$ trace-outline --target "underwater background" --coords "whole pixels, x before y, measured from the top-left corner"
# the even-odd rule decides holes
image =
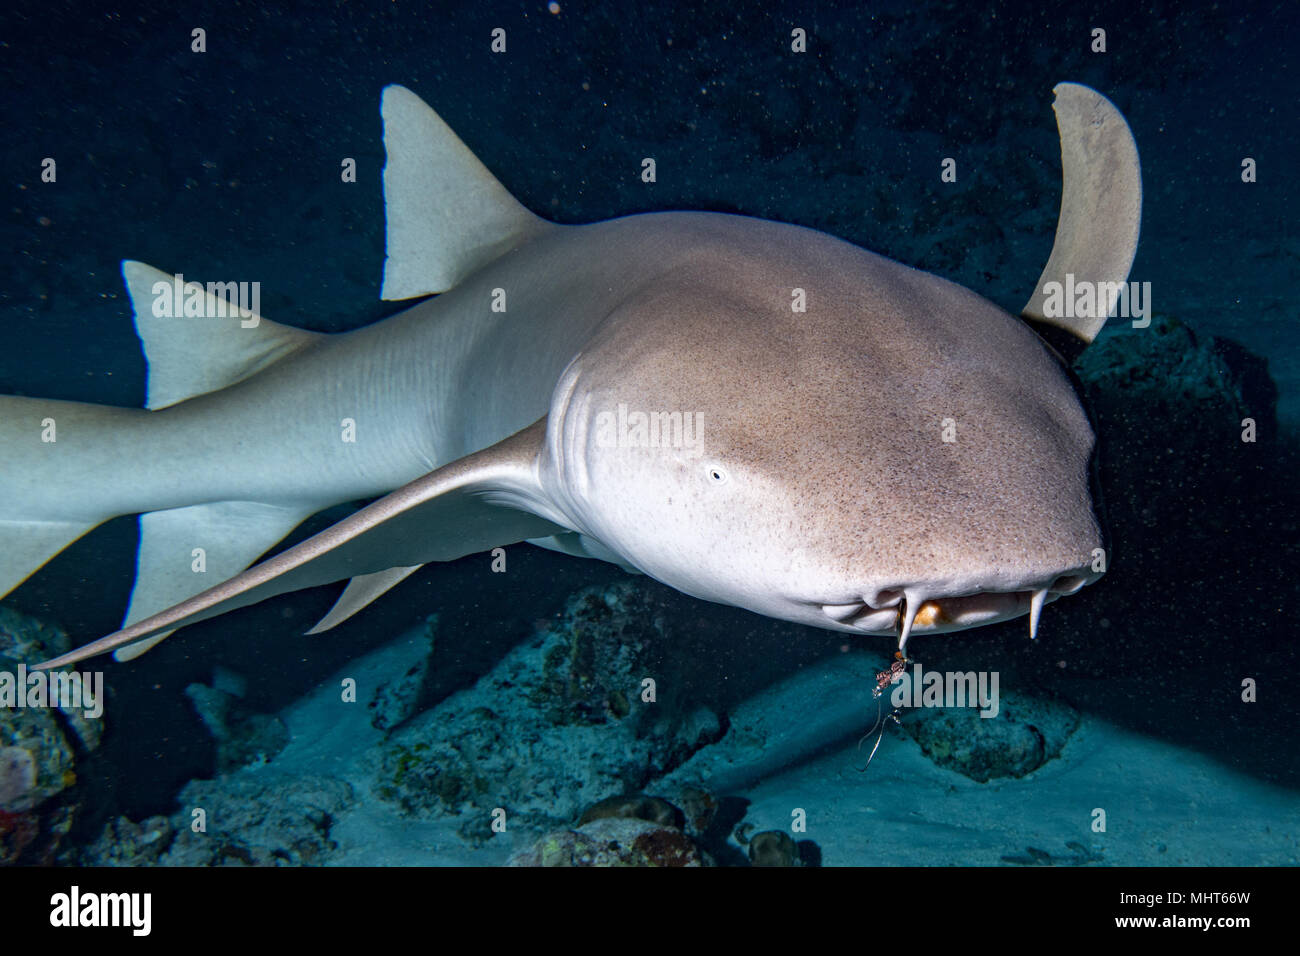
[[[1156,320],[1144,331],[1114,319],[1078,366],[1100,432],[1101,480],[1114,561],[1102,582],[1050,607],[1032,644],[1023,620],[908,644],[927,669],[1000,672],[1002,712],[989,722],[961,712],[906,713],[862,773],[879,709],[870,692],[893,643],[804,628],[701,602],[608,565],[512,546],[507,574],[491,574],[486,554],[424,569],[334,632],[303,637],[339,589],[295,593],[191,627],[132,664],[101,663],[111,696],[98,726],[0,712],[1,744],[40,747],[38,791],[0,810],[0,863],[404,863],[601,862],[591,832],[616,842],[623,862],[1023,865],[1295,864],[1299,859],[1297,439],[1300,409],[1297,9],[1292,3],[1065,6],[923,2],[768,5],[640,3],[14,3],[0,13],[6,280],[0,290],[0,393],[140,407],[146,373],[118,263],[132,257],[189,278],[259,279],[266,318],[318,331],[352,330],[403,308],[377,299],[384,252],[380,89],[399,82],[427,101],[525,207],[564,224],[672,208],[732,212],[809,226],[960,283],[1018,313],[1051,251],[1060,195],[1060,156],[1050,91],[1064,79],[1093,86],[1124,112],[1139,147],[1144,183],[1142,238],[1130,278],[1151,283]],[[96,528],[0,603],[0,669],[116,630],[133,584],[135,517]],[[339,675],[357,678],[361,707],[338,704]],[[636,697],[646,672],[664,689],[654,709]],[[307,521],[286,545],[342,517],[338,509]],[[191,807],[209,809],[207,834],[189,829]],[[58,158],[58,184],[40,182],[45,156]],[[957,158],[958,182],[940,182],[941,158]],[[339,181],[343,156],[357,158],[358,182]],[[641,182],[641,157],[656,157],[657,182]],[[192,28],[207,30],[207,53],[190,52]],[[790,52],[793,28],[807,30],[807,53]],[[507,32],[507,53],[489,49],[495,27]],[[1258,181],[1242,182],[1244,158],[1257,160]],[[496,807],[507,807],[507,832],[491,829]],[[1106,53],[1091,51],[1095,27],[1106,29]],[[1255,443],[1240,440],[1246,417],[1259,426]]]

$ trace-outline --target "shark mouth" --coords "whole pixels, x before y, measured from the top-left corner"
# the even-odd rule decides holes
[[[899,641],[899,651],[905,651],[906,643],[913,632],[942,633],[990,624],[1028,614],[1031,639],[1036,636],[1043,605],[1081,589],[1089,580],[1081,575],[1067,575],[1056,580],[1050,587],[1002,592],[991,591],[961,596],[931,597],[916,589],[909,588],[882,592],[873,604],[865,601],[836,605],[821,605],[824,615],[843,627],[875,634],[897,634]]]

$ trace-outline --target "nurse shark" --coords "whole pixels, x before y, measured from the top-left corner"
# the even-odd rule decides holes
[[[1059,84],[1054,105],[1062,149],[1063,193],[1054,250],[1021,317],[959,286],[810,229],[740,216],[695,212],[646,213],[577,227],[549,223],[520,206],[425,102],[400,85],[384,89],[386,251],[381,298],[432,297],[373,325],[342,334],[318,334],[277,324],[138,261],[122,264],[149,370],[145,410],[22,397],[0,397],[0,597],[78,537],[114,515],[141,515],[137,576],[123,629],[40,665],[59,668],[110,650],[129,660],[179,627],[293,590],[348,580],[342,595],[313,633],[344,621],[421,566],[524,541],[638,570],[689,595],[797,623],[857,634],[892,635],[902,651],[911,633],[956,631],[1028,614],[1032,636],[1044,604],[1100,578],[1103,537],[1089,486],[1095,436],[1073,386],[1067,362],[1095,337],[1109,311],[1061,318],[1048,305],[1052,283],[1124,283],[1137,245],[1142,195],[1137,150],[1123,117],[1105,97],[1079,84]],[[317,535],[249,567],[305,518],[332,505],[380,497]],[[173,316],[158,304],[182,296],[202,317]]]

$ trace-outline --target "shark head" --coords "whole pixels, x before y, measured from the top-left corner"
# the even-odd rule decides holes
[[[1063,364],[1028,326],[972,292],[818,233],[795,235],[742,219],[732,235],[713,216],[707,229],[685,240],[688,261],[671,287],[660,286],[618,310],[561,377],[552,402],[543,480],[574,526],[644,572],[683,592],[785,620],[848,632],[897,633],[952,631],[1029,614],[1033,631],[1042,605],[1097,579],[1103,543],[1089,488],[1094,434]]]

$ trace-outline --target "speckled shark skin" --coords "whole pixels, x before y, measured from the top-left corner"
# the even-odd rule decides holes
[[[132,488],[92,494],[59,512],[61,482],[28,480],[0,496],[81,531],[113,514],[201,515],[213,530],[278,516],[221,584],[203,591],[181,574],[139,582],[128,627],[45,665],[60,666],[116,648],[129,657],[174,629],[290,590],[353,579],[318,631],[344,621],[420,565],[523,541],[620,563],[694,596],[817,627],[894,636],[957,630],[1029,614],[1033,633],[1042,605],[1096,580],[1102,538],[1088,487],[1094,435],[1059,357],[1026,322],[961,287],[809,229],[741,217],[689,212],[635,216],[584,226],[554,226],[522,209],[414,93],[390,86],[384,96],[388,249],[383,296],[391,300],[440,293],[385,321],[341,336],[313,335],[262,321],[244,339],[233,322],[228,335],[247,353],[199,386],[164,378],[167,331],[141,317],[143,290],[164,275],[134,262],[124,266],[160,400],[143,412],[115,410],[99,424],[87,405],[63,410],[92,424],[82,467],[93,471],[105,445],[134,441],[141,455],[192,444],[192,467],[155,479],[146,469]],[[1126,280],[1137,239],[1141,188],[1135,147],[1122,117],[1106,99],[1084,87],[1064,83],[1056,89],[1066,184],[1056,247],[1037,288],[1068,273],[1115,282]],[[236,573],[307,513],[375,493],[387,495],[314,537],[242,573]],[[1086,346],[1101,325],[1054,322]],[[342,419],[354,419],[366,437],[348,445],[337,438]],[[156,519],[155,540],[184,541],[163,519]],[[51,403],[7,398],[38,418]]]

